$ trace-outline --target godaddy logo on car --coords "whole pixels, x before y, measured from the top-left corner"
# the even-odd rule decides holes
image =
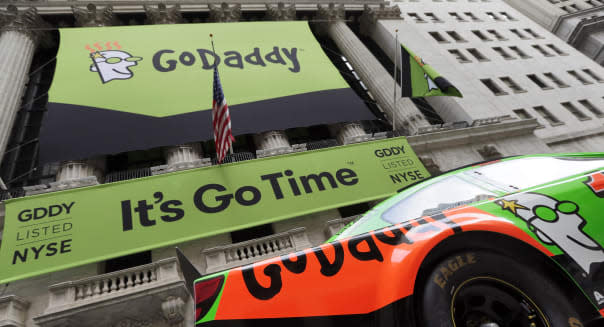
[[[95,43],[93,46],[97,49],[96,51],[88,45],[86,47],[87,50],[91,51],[90,56],[92,63],[90,66],[90,71],[98,73],[99,76],[104,84],[116,79],[121,80],[129,79],[133,77],[133,73],[129,68],[138,64],[136,63],[144,58],[140,57],[136,57],[125,51],[122,51],[118,42],[107,42],[105,45],[105,51],[99,43]]]

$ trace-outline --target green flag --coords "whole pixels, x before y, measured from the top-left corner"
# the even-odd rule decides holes
[[[402,97],[416,97],[439,96],[452,96],[463,97],[460,91],[447,80],[434,70],[431,66],[427,64],[418,56],[401,44],[401,89]]]

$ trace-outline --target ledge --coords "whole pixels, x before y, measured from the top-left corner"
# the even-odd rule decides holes
[[[410,145],[416,153],[426,152],[437,149],[476,143],[483,143],[487,140],[502,139],[509,137],[530,134],[539,126],[536,119],[528,119],[503,122],[496,124],[483,125],[472,127],[448,130],[439,132],[418,135],[408,136],[407,139]]]

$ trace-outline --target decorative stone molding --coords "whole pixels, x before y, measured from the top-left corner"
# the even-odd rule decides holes
[[[47,41],[51,38],[45,37],[46,31],[41,29],[49,26],[37,13],[37,9],[34,7],[27,8],[26,10],[19,11],[15,5],[8,5],[6,11],[0,11],[0,25],[3,31],[17,31],[27,36],[35,44],[42,42],[44,46],[48,46],[50,41]]]
[[[427,156],[418,156],[418,157],[421,162],[431,175],[438,175],[442,173],[439,166],[438,165],[431,157]]]
[[[177,163],[169,165],[162,165],[151,167],[151,174],[153,176],[172,172],[184,170],[210,166],[213,164],[210,158],[203,158],[198,160],[186,162]]]
[[[266,20],[277,21],[287,21],[296,19],[296,9],[295,4],[291,4],[287,6],[282,2],[280,2],[276,5],[266,4]]]
[[[241,14],[241,4],[236,4],[230,5],[223,1],[219,6],[212,4],[208,4],[209,11],[210,17],[210,21],[215,22],[236,22],[240,20]]]
[[[147,21],[151,24],[173,24],[182,23],[183,21],[182,15],[180,9],[180,5],[176,4],[169,9],[164,3],[159,3],[155,9],[149,5],[145,4],[144,7],[147,17]]]
[[[163,316],[166,320],[170,326],[174,326],[175,327],[183,325],[184,317],[184,306],[185,304],[183,300],[179,297],[170,296],[163,301],[161,307]]]
[[[115,19],[113,13],[113,7],[110,5],[105,6],[103,10],[98,10],[95,4],[89,3],[85,8],[81,8],[74,6],[71,7],[76,22],[76,26],[83,27],[98,27],[114,25]]]
[[[151,321],[143,320],[141,321],[129,319],[128,318],[120,321],[116,324],[115,323],[114,327],[151,327],[152,325]]]
[[[186,144],[165,148],[164,153],[166,159],[167,165],[172,165],[180,163],[192,162],[200,160],[202,157],[202,151],[200,143],[189,143],[191,144]]]
[[[56,177],[56,182],[62,182],[81,179],[93,176],[97,178],[97,180],[101,180],[105,169],[105,160],[103,156],[98,158],[85,160],[75,160],[62,162]]]
[[[487,144],[476,150],[485,160],[493,160],[498,159],[503,157],[503,156],[498,150],[495,145],[491,144]]]
[[[205,273],[210,273],[239,266],[256,262],[265,259],[305,249],[312,246],[309,240],[304,227],[300,227],[285,232],[234,244],[219,246],[203,250],[202,254],[206,263],[206,269]]]
[[[7,296],[0,297],[0,326],[13,327],[24,327],[27,314],[26,314],[29,307],[30,303],[26,300],[14,295],[9,295]]]

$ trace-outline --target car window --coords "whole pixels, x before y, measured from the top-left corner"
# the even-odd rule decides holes
[[[444,210],[486,199],[492,196],[489,191],[468,182],[456,176],[450,176],[414,193],[403,199],[384,212],[380,218],[392,224],[407,220],[437,213]]]
[[[484,166],[474,170],[471,174],[475,176],[479,175],[484,178],[518,189],[523,189],[543,184],[552,181],[578,174],[579,173],[604,167],[604,159],[579,158],[530,157],[514,160],[508,160]]]

